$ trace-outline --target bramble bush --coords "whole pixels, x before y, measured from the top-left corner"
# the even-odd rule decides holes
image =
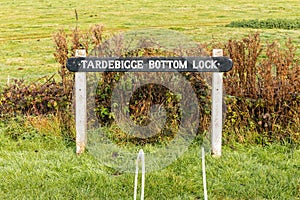
[[[129,83],[125,86],[134,91],[134,92],[129,103],[129,113],[133,121],[141,126],[149,124],[149,116],[150,110],[153,105],[158,105],[165,108],[167,117],[166,123],[161,131],[154,136],[146,139],[133,137],[118,132],[114,140],[120,143],[124,141],[142,144],[151,142],[152,143],[158,142],[164,140],[169,140],[173,138],[175,133],[180,125],[180,118],[181,116],[178,96],[174,95],[169,89],[161,85],[153,84],[149,84],[140,88],[134,88],[134,84]],[[184,54],[189,54],[202,55],[205,53],[199,45],[199,47],[188,49],[183,52],[175,49],[174,51],[167,51],[160,47],[155,43],[143,39],[139,41],[137,46],[142,47],[131,51],[122,51],[127,48],[120,46],[125,42],[120,42],[119,36],[115,36],[110,41],[116,41],[116,43],[106,47],[107,44],[103,44],[98,46],[93,53],[93,56],[126,56],[130,57],[173,56],[178,56]],[[102,74],[102,78],[99,83],[96,93],[96,111],[98,120],[101,124],[111,126],[114,122],[114,118],[111,112],[111,103],[112,91],[116,84],[124,74],[120,72],[107,72]],[[198,98],[200,110],[206,112],[200,112],[200,118],[198,119],[199,133],[209,128],[209,112],[210,101],[207,97],[211,95],[208,89],[208,85],[204,80],[200,73],[196,73],[186,72],[181,74],[190,82]],[[138,73],[134,74],[143,80],[147,79],[147,73]],[[178,87],[182,87],[179,82],[174,82],[175,86],[178,83]],[[180,101],[190,101],[183,97]],[[159,80],[164,81],[163,75]]]
[[[75,139],[74,134],[71,130],[74,125],[72,114],[72,104],[67,93],[64,92],[62,84],[56,81],[51,77],[43,83],[39,81],[31,83],[27,83],[23,80],[16,80],[12,83],[3,88],[3,91],[0,95],[0,117],[6,121],[10,118],[12,120],[20,118],[20,116],[24,116],[24,118],[29,119],[33,117],[48,118],[52,118],[51,122],[53,125],[53,121],[57,121],[59,125],[57,131],[53,130],[52,132],[58,135],[62,135],[69,139]],[[16,135],[21,135],[16,133],[17,130],[9,132],[14,139]],[[19,123],[24,122],[25,128],[26,121],[25,119],[18,122]],[[35,125],[31,123],[32,127],[38,128],[38,124]]]
[[[64,110],[68,110],[71,105],[67,95],[62,92],[62,85],[58,83],[53,79],[47,81],[44,83],[35,82],[30,84],[26,84],[23,80],[14,80],[14,82],[5,87],[1,96],[0,106],[1,114],[5,114],[9,116],[24,115],[33,115],[54,114],[60,111]]]

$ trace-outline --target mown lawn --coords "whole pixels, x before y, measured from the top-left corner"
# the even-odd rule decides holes
[[[99,165],[99,161],[88,152],[78,157],[74,151],[74,143],[68,143],[61,138],[50,136],[42,136],[32,133],[26,133],[16,139],[12,139],[1,131],[0,136],[0,193],[1,199],[120,199],[133,199],[134,175],[129,173],[115,173],[113,169]],[[265,147],[257,145],[248,146],[234,143],[223,147],[223,156],[219,158],[212,158],[208,152],[206,158],[208,193],[209,199],[300,199],[300,148],[295,146],[274,144]],[[164,169],[146,174],[145,199],[203,199],[200,145],[196,141],[182,157]]]

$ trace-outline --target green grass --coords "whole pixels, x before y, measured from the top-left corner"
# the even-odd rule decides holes
[[[0,137],[0,195],[2,199],[112,199],[133,199],[133,189],[134,175],[129,173],[119,174],[99,164],[100,160],[95,159],[89,152],[77,157],[74,151],[74,144],[65,142],[62,138],[29,133],[23,135],[14,140],[4,135],[2,130]],[[223,156],[215,159],[206,153],[207,182],[209,199],[295,199],[300,198],[300,147],[286,146],[275,144],[263,147],[256,145],[251,146],[235,144],[223,147]],[[203,199],[203,194],[200,149],[198,142],[190,146],[189,151],[169,166],[164,169],[146,174],[145,199]]]
[[[75,153],[75,144],[65,139],[59,134],[48,134],[44,129],[47,124],[42,127],[38,124],[32,125],[21,118],[0,122],[0,198],[5,199],[123,199],[133,199],[134,174],[117,171],[102,164],[102,160],[96,157],[89,150],[78,157]],[[267,146],[255,145],[243,145],[236,143],[230,143],[223,147],[222,158],[214,158],[208,153],[210,149],[207,145],[206,164],[207,182],[209,199],[300,199],[300,147],[291,144],[281,145],[275,143]],[[199,140],[195,140],[181,157],[163,169],[146,173],[145,199],[203,199],[202,176],[200,146]],[[146,170],[149,165],[146,153]]]
[[[299,10],[300,6],[297,0],[289,0],[285,1],[277,0],[268,0],[264,1],[256,0],[250,2],[246,0],[224,1],[219,0],[215,1],[210,0],[206,1],[193,0],[183,1],[184,0],[174,1],[169,0],[163,1],[149,1],[141,0],[135,1],[131,0],[125,2],[120,0],[104,1],[100,1],[93,0],[88,2],[71,0],[65,1],[57,0],[49,2],[43,1],[15,0],[17,1],[0,1],[0,46],[0,84],[6,83],[9,75],[12,78],[23,78],[27,80],[34,80],[38,77],[51,74],[56,73],[59,66],[55,62],[53,55],[54,49],[54,45],[52,41],[52,34],[62,28],[66,29],[68,32],[75,27],[75,15],[74,10],[77,10],[79,17],[79,27],[82,29],[88,29],[92,24],[103,23],[108,33],[115,33],[121,31],[152,28],[156,28],[177,30],[192,37],[196,40],[200,42],[220,41],[225,42],[230,38],[241,38],[249,33],[257,30],[261,32],[264,39],[275,39],[283,41],[290,36],[295,42],[295,44],[299,46],[300,37],[299,30],[270,30],[250,29],[230,28],[224,26],[232,21],[242,20],[278,18],[291,19],[300,18]]]
[[[29,81],[33,81],[45,75],[56,73],[59,67],[53,57],[54,47],[52,40],[52,34],[63,27],[69,33],[75,26],[75,8],[79,15],[79,27],[84,30],[95,24],[100,23],[104,24],[107,34],[130,30],[154,28],[176,30],[191,37],[200,42],[207,42],[216,41],[225,42],[230,38],[240,38],[251,32],[260,31],[263,40],[278,40],[283,43],[290,36],[299,50],[300,38],[299,30],[233,28],[224,26],[232,21],[274,18],[295,19],[300,17],[300,5],[298,0],[268,0],[264,1],[256,0],[251,1],[243,0],[226,1],[216,0],[201,1],[197,0],[162,1],[136,0],[125,1],[117,0],[99,2],[94,0],[88,2],[71,0],[65,1],[60,0],[50,1],[31,1],[27,0],[5,1],[1,0],[0,5],[0,86],[6,83],[8,78],[22,78]],[[104,167],[90,153],[86,153],[81,156],[76,156],[74,143],[67,141],[58,134],[56,137],[51,134],[44,136],[32,127],[23,127],[22,123],[12,123],[4,124],[0,122],[0,199],[133,199],[133,174],[115,174],[113,170]],[[234,143],[223,146],[223,155],[220,159],[213,158],[207,153],[207,171],[209,199],[300,199],[300,153],[299,146],[273,144],[265,147],[257,145],[246,146]],[[171,165],[162,170],[146,174],[146,188],[145,195],[146,199],[203,199],[202,188],[200,149],[199,144],[195,143],[190,147],[190,151]],[[11,139],[7,134],[11,135],[17,139]]]

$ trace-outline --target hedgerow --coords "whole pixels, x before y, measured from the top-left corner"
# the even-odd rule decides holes
[[[287,41],[283,48],[276,42],[262,44],[258,32],[240,40],[230,40],[225,44],[218,44],[218,48],[224,49],[225,55],[231,58],[234,64],[232,71],[224,74],[225,100],[227,107],[226,119],[224,123],[224,141],[228,142],[232,140],[243,142],[265,143],[275,141],[284,141],[299,143],[300,139],[299,129],[300,125],[299,113],[300,107],[300,96],[299,92],[300,84],[300,71],[299,61],[295,55],[296,49],[291,40]],[[74,56],[75,49],[84,47],[87,51],[91,47],[99,46],[103,49],[106,45],[103,41],[103,25],[97,25],[84,34],[76,27],[69,40],[67,35],[62,29],[54,35],[56,50],[55,57],[61,66],[60,73],[62,82],[56,82],[50,79],[43,84],[33,83],[29,84],[19,81],[5,87],[0,95],[0,111],[2,116],[13,115],[41,115],[56,114],[60,116],[61,124],[65,124],[74,120],[72,104],[73,92],[74,74],[66,70],[66,61],[68,57]],[[150,84],[135,91],[129,103],[131,118],[138,124],[143,125],[148,123],[148,115],[152,105],[157,104],[164,107],[169,113],[167,126],[156,137],[141,140],[130,138],[125,134],[118,134],[114,136],[116,142],[127,141],[138,143],[157,142],[165,137],[172,138],[180,120],[180,113],[178,105],[178,99],[166,88]],[[113,73],[104,73],[98,84],[95,96],[95,110],[99,123],[106,126],[114,125],[114,117],[111,112],[111,97],[113,88],[123,75],[123,73],[117,72]],[[183,73],[186,79],[190,81],[199,100],[200,117],[198,134],[202,134],[210,129],[210,98],[209,85],[199,73]],[[158,47],[146,46],[131,52],[124,51],[120,46],[116,50],[124,56],[173,56],[180,55],[178,50],[170,51],[164,51]],[[199,45],[199,49],[192,51],[200,55],[203,50]],[[69,123],[66,127],[70,130],[74,123]],[[206,45],[208,50],[214,47]]]
[[[300,19],[298,18],[294,19],[272,19],[258,20],[260,19],[247,20],[233,21],[226,25],[226,27],[232,27],[245,28],[264,29],[288,29],[286,30],[295,29],[299,29],[300,27]]]

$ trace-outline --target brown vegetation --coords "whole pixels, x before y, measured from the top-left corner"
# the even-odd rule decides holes
[[[299,106],[300,100],[299,90],[300,86],[299,71],[299,61],[295,56],[296,50],[290,39],[282,48],[276,41],[262,45],[259,34],[255,33],[241,40],[230,40],[225,44],[217,46],[225,50],[225,54],[233,60],[234,64],[232,71],[224,74],[224,82],[226,95],[225,99],[227,106],[227,116],[224,126],[225,140],[228,141],[232,139],[241,142],[252,142],[265,143],[269,141],[278,141],[299,142],[300,137],[299,133],[300,121],[299,116],[300,110]],[[103,25],[95,25],[86,33],[82,33],[76,26],[69,39],[67,34],[62,29],[53,36],[57,51],[53,54],[61,67],[59,73],[63,82],[58,83],[50,79],[43,84],[33,83],[26,86],[21,80],[5,87],[0,98],[0,108],[2,116],[9,114],[46,115],[52,113],[59,115],[62,121],[72,121],[72,99],[74,79],[74,74],[66,70],[66,60],[75,54],[76,49],[84,48],[88,52],[91,47],[97,47],[97,51],[92,53],[103,56],[156,56],[203,55],[203,48],[193,49],[184,53],[180,50],[166,51],[150,41],[141,41],[141,47],[133,51],[126,51],[122,46],[122,37],[115,37],[111,40],[103,42]],[[178,107],[178,100],[176,96],[172,96],[169,89],[152,84],[139,88],[134,94],[130,102],[130,113],[133,119],[140,125],[147,124],[149,112],[152,104],[159,104],[165,107],[169,113],[169,123],[162,133],[155,138],[150,138],[149,143],[161,138],[166,134],[170,134],[180,119],[180,113]],[[119,73],[104,73],[98,85],[96,97],[96,111],[98,119],[102,125],[110,125],[115,120],[111,114],[111,96],[113,88],[123,74]],[[200,73],[183,73],[187,80],[191,82],[199,100],[199,106],[201,115],[199,121],[199,134],[209,129],[210,121],[210,98],[209,85]],[[114,48],[110,48],[110,42],[115,42]],[[133,140],[132,142],[148,142]]]

